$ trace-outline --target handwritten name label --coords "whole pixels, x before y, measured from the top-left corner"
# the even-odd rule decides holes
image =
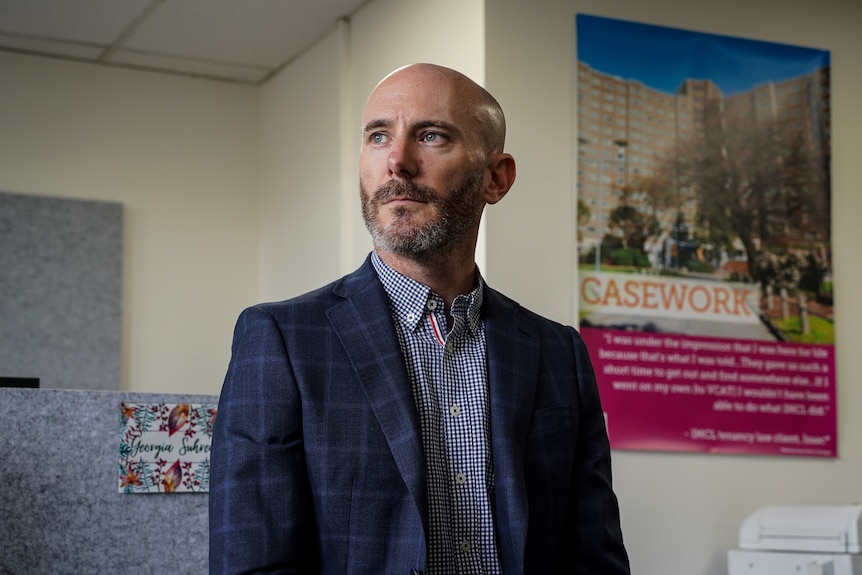
[[[187,491],[202,492],[209,489],[209,460],[212,436],[212,428],[216,415],[216,406],[205,404],[168,404],[161,403],[143,405],[121,404],[121,431],[119,491],[126,493],[166,493]]]

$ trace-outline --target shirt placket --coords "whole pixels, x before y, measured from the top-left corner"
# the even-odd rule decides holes
[[[465,363],[463,358],[466,314],[465,310],[456,310],[452,329],[448,334],[440,327],[445,325],[445,316],[438,303],[429,302],[429,320],[437,344],[436,381],[441,383],[435,389],[437,397],[444,436],[447,475],[444,479],[449,496],[452,524],[450,544],[458,573],[482,573],[478,534],[474,532],[477,509],[475,504],[476,482],[483,480],[484,465],[477,466],[474,440],[476,407],[471,400],[464,371],[459,367]]]

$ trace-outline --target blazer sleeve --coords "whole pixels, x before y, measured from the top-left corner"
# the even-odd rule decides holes
[[[578,333],[572,328],[567,328],[571,331],[577,367],[580,406],[578,418],[579,424],[574,471],[570,494],[573,510],[570,516],[571,541],[576,543],[570,558],[573,563],[568,572],[586,575],[628,575],[630,571],[629,561],[623,542],[618,501],[612,489],[611,456],[604,417],[595,376],[585,344]]]
[[[210,574],[267,573],[300,573],[313,571],[317,558],[315,546],[312,504],[304,454],[300,399],[281,330],[273,317],[265,308],[259,306],[245,310],[239,317],[234,334],[231,358],[221,394],[213,433],[209,500]]]

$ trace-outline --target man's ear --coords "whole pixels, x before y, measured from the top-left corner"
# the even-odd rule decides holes
[[[494,204],[501,200],[506,194],[514,183],[516,175],[516,168],[514,158],[510,154],[504,153],[499,153],[489,160],[488,167],[490,174],[490,178],[485,191],[484,199],[487,204]]]

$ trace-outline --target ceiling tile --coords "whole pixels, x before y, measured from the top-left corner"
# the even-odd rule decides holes
[[[336,4],[331,2],[284,0],[183,0],[163,3],[127,40],[126,47],[153,53],[175,54],[204,59],[243,64],[252,64],[274,67],[284,63],[285,59],[306,48],[328,31],[334,30],[339,13],[331,10]]]
[[[12,33],[37,37],[97,43],[107,45],[113,42],[123,31],[149,4],[151,0],[1,0],[0,5],[0,32]]]

